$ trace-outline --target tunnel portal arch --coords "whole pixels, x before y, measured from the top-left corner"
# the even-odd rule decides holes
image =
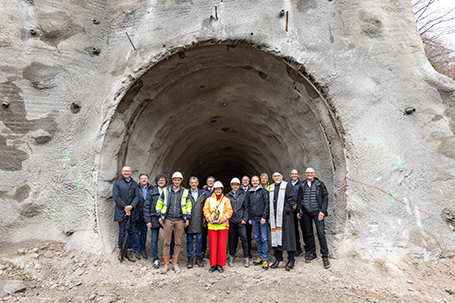
[[[346,173],[342,126],[320,88],[304,70],[303,66],[288,58],[281,58],[252,45],[228,42],[211,42],[171,51],[155,64],[146,63],[141,74],[136,77],[130,77],[114,90],[106,102],[106,109],[104,138],[97,166],[98,174],[97,206],[104,247],[109,251],[115,240],[117,226],[112,222],[113,204],[111,192],[113,181],[120,176],[121,167],[128,163],[133,169],[133,177],[137,177],[139,173],[148,173],[151,177],[149,182],[154,183],[154,176],[159,173],[170,175],[174,171],[182,171],[185,185],[192,174],[200,178],[200,187],[205,183],[205,178],[212,175],[226,183],[234,176],[251,175],[266,172],[270,175],[275,169],[281,169],[287,181],[290,169],[298,168],[303,178],[304,167],[311,166],[315,168],[318,176],[326,182],[330,192],[334,193],[334,186],[341,183]]]

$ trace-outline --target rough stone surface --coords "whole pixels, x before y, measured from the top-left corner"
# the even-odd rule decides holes
[[[5,294],[11,295],[20,292],[24,292],[26,289],[26,287],[23,281],[17,280],[9,280],[11,281],[6,281],[3,286],[3,290]]]
[[[426,260],[435,260],[445,252],[455,250],[455,234],[453,193],[455,189],[455,83],[434,71],[426,59],[409,2],[364,0],[338,1],[223,1],[209,2],[202,0],[132,1],[66,1],[56,0],[14,1],[0,0],[3,21],[0,25],[0,98],[10,106],[0,108],[0,193],[3,215],[0,221],[0,251],[20,243],[47,240],[64,241],[71,249],[95,252],[112,252],[116,246],[117,225],[113,221],[112,182],[119,177],[122,165],[129,164],[133,169],[133,179],[143,172],[153,175],[181,170],[187,181],[191,174],[203,180],[210,174],[225,182],[232,176],[251,175],[281,169],[287,174],[291,168],[315,167],[318,178],[325,181],[330,193],[329,216],[326,223],[332,256],[358,256],[371,259],[386,258],[391,262],[407,254]],[[341,186],[345,176],[382,189],[386,192],[348,180],[346,212],[343,201],[336,202],[336,190]],[[286,32],[286,19],[281,10],[289,12],[289,24]],[[407,205],[388,197],[392,193]],[[66,236],[64,230],[74,230],[72,236]],[[406,115],[408,108],[416,110]]]

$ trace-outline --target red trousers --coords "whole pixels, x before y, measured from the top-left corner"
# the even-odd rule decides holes
[[[208,236],[210,248],[210,266],[217,266],[215,265],[226,266],[226,253],[228,234],[228,229],[224,230],[208,230]]]

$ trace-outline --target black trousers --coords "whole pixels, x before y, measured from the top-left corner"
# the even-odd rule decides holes
[[[252,225],[247,222],[246,225],[246,233],[248,248],[248,256],[252,255],[251,254],[251,250],[252,234]]]
[[[314,254],[316,254],[316,250],[315,243],[313,228],[313,221],[315,224],[317,233],[320,247],[320,252],[323,257],[327,257],[329,253],[325,233],[325,229],[324,218],[320,221],[318,220],[319,212],[318,211],[310,213],[303,213],[303,217],[302,220],[305,228],[306,238],[305,243],[308,248],[307,252]]]
[[[230,223],[228,236],[229,252],[230,256],[235,256],[235,255],[237,248],[239,236],[242,243],[243,255],[244,258],[249,257],[248,245],[247,240],[246,229],[246,225],[242,225],[241,223],[236,224],[234,223]]]

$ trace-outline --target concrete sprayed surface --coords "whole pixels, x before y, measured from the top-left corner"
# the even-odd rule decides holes
[[[1,0],[0,8],[4,17],[0,25],[0,155],[2,216],[0,220],[0,251],[38,240],[55,240],[65,242],[71,250],[109,254],[115,249],[118,226],[113,222],[112,185],[124,163],[132,166],[135,180],[141,172],[152,174],[183,171],[186,183],[191,174],[203,179],[212,174],[225,182],[233,176],[258,174],[280,169],[286,173],[292,168],[314,167],[319,178],[327,183],[330,194],[329,216],[326,223],[332,258],[355,257],[371,260],[386,258],[398,264],[407,253],[424,261],[432,261],[455,251],[455,202],[455,153],[455,82],[435,72],[426,60],[409,1],[207,1],[111,1]],[[347,200],[336,202],[338,187],[340,195],[346,194]],[[347,186],[340,188],[345,176],[357,181],[347,180]]]

